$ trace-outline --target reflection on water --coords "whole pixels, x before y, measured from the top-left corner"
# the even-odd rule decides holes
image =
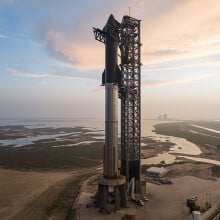
[[[0,119],[0,126],[24,126],[24,127],[29,129],[46,128],[69,128],[81,127],[85,130],[89,130],[89,132],[84,132],[84,134],[93,134],[91,135],[97,134],[97,136],[93,138],[102,140],[103,138],[104,130],[103,132],[104,126],[104,120],[90,119],[48,119],[26,120],[17,120],[13,119],[13,120]],[[5,146],[21,147],[22,146],[30,145],[37,141],[46,140],[62,137],[66,136],[70,134],[77,135],[79,135],[83,132],[74,132],[72,133],[55,134],[47,135],[30,136],[23,138],[19,138],[3,140],[0,140],[0,147]],[[55,139],[58,141],[64,141],[64,139]],[[103,135],[102,136],[98,136],[99,135]]]
[[[175,137],[156,134],[155,132],[152,132],[154,129],[153,125],[161,123],[172,123],[172,121],[145,120],[144,120],[143,119],[141,124],[142,128],[142,137],[150,137],[154,140],[164,142],[168,141],[174,143],[175,145],[171,147],[169,151],[147,159],[142,159],[142,164],[157,164],[164,160],[167,163],[172,163],[176,161],[176,156],[171,153],[176,153],[182,156],[181,154],[188,155],[190,156],[184,156],[185,158],[192,159],[198,161],[210,163],[217,164],[219,165],[220,161],[208,160],[209,159],[191,157],[194,155],[198,155],[201,154],[201,150],[194,144],[182,138]],[[47,128],[70,127],[78,127],[78,126],[86,128],[90,130],[87,134],[98,134],[102,136],[96,136],[92,138],[97,139],[104,140],[104,120],[100,119],[57,119],[25,120],[4,120],[0,119],[0,126],[5,126],[22,125],[30,129],[39,128]],[[57,138],[74,133],[65,133],[63,134],[43,135],[32,137],[22,138],[7,140],[0,140],[0,146],[6,146],[13,145],[17,147],[31,144],[34,142],[41,140]],[[84,141],[89,144],[87,140]]]
[[[142,123],[142,132],[143,136],[151,136],[152,139],[159,141],[164,142],[168,141],[174,143],[175,145],[171,147],[169,151],[165,153],[159,154],[157,156],[146,159],[142,159],[141,162],[143,164],[158,164],[162,161],[163,161],[168,164],[173,163],[176,161],[176,156],[171,153],[173,153],[189,155],[197,155],[201,154],[201,151],[199,147],[183,138],[168,136],[157,134],[153,132],[155,123],[156,124],[163,123],[171,123],[176,121],[164,121],[148,120],[144,120],[144,123]]]
[[[86,119],[67,118],[63,119],[23,119],[25,120],[17,119],[0,119],[0,126],[11,126],[20,125],[30,129],[39,128],[50,128],[69,127],[76,127],[78,126],[87,128],[85,127],[87,127],[91,129],[94,128],[95,130],[104,129],[104,120],[98,119]]]
[[[197,133],[199,132],[195,131],[194,131],[190,129],[188,129],[190,132],[198,134]]]
[[[205,130],[216,133],[220,134],[220,131],[218,130],[207,128],[205,127],[192,124],[190,124],[191,126],[199,128]]]
[[[76,146],[83,145],[88,145],[94,143],[101,142],[99,141],[84,141],[80,142],[72,144],[68,144],[60,145],[52,146],[53,148],[68,147]]]
[[[177,145],[172,146],[170,150],[172,151],[172,153],[186,154],[191,155],[198,155],[201,153],[201,149],[200,151],[199,147],[183,138],[168,136],[157,134],[154,132],[151,131],[154,130],[154,126],[155,124],[166,123],[171,123],[176,121],[166,121],[148,120],[144,120],[144,123],[142,123],[142,135],[145,136],[151,136],[152,138],[152,139],[164,142],[168,141],[173,143]]]
[[[46,140],[55,138],[69,135],[70,134],[74,134],[72,133],[61,133],[63,134],[46,135],[32,136],[34,137],[20,138],[14,139],[0,140],[1,147],[2,146],[10,146],[19,147],[23,146],[30,145],[37,141]]]

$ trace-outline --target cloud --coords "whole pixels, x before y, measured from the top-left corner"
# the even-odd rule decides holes
[[[195,75],[195,74],[193,75],[184,77],[168,80],[160,80],[144,81],[142,84],[142,86],[151,87],[158,87],[174,85],[183,84],[192,82],[197,81],[208,78],[219,76],[218,74],[211,74]]]
[[[68,15],[59,18],[58,25],[50,21],[46,24],[43,25],[44,27],[41,34],[47,48],[54,56],[61,60],[69,63],[79,69],[94,69],[103,68],[104,64],[104,45],[94,40],[94,37],[92,31],[92,25],[96,26],[100,28],[104,27],[108,17],[112,12],[118,20],[121,21],[123,15],[128,13],[128,6],[131,6],[131,15],[138,18],[147,14],[154,16],[158,13],[158,9],[162,11],[171,5],[170,0],[165,0],[162,2],[159,0],[155,0],[153,5],[151,0],[138,0],[140,1],[128,0],[119,2],[115,0],[110,1],[112,2],[104,1],[93,1],[92,6],[88,0],[86,6],[89,4],[89,10],[81,15],[76,15],[72,23],[63,22]],[[165,53],[172,53],[171,49],[166,49]],[[99,8],[103,8],[101,10],[97,11]],[[64,27],[63,23],[67,24]],[[80,9],[80,2],[78,6]],[[152,53],[156,53],[154,50]]]
[[[104,26],[110,11],[115,14],[117,19],[120,21],[122,15],[129,10],[125,10],[129,4],[131,7],[131,16],[141,18],[141,39],[143,44],[142,51],[142,62],[145,64],[156,64],[164,61],[168,61],[198,57],[204,55],[209,55],[220,51],[220,13],[219,0],[202,1],[194,0],[187,1],[177,0],[146,0],[132,1],[134,0],[120,2],[113,0],[110,5],[107,1],[95,1],[88,11],[82,15],[78,16],[72,24],[68,23],[65,27],[48,23],[43,32],[43,37],[45,44],[52,54],[59,59],[68,63],[79,69],[92,69],[103,68],[104,64],[104,45],[94,40],[91,27],[96,25],[101,28]],[[102,10],[96,13],[99,6]],[[60,17],[61,21],[57,22],[60,24],[64,18]]]
[[[200,61],[190,64],[184,64],[180,65],[174,64],[170,64],[166,62],[164,63],[159,63],[157,64],[162,64],[162,66],[157,65],[153,65],[153,67],[150,66],[152,65],[146,65],[143,69],[144,72],[158,72],[162,71],[177,70],[188,68],[193,68],[205,66],[211,66],[211,67],[215,66],[220,67],[220,62],[216,61]]]
[[[45,42],[50,51],[57,57],[61,59],[63,61],[69,62],[73,67],[81,69],[96,69],[100,68],[104,66],[104,45],[91,43],[90,41],[80,40],[75,40],[71,38],[66,37],[62,32],[51,30],[50,30],[45,33]]]
[[[0,34],[0,38],[8,38],[8,36],[3,34]]]
[[[41,73],[22,71],[15,68],[7,68],[6,71],[11,74],[15,76],[23,77],[28,78],[36,78],[34,79],[41,78],[57,77],[66,78],[79,78],[86,79],[99,80],[100,77],[101,79],[101,73],[99,72],[83,71],[79,71],[71,69],[62,70],[58,71],[58,70],[45,74],[46,73]]]
[[[180,0],[127,0],[119,2],[115,0],[109,1],[102,1],[98,0],[90,1],[83,1],[76,4],[75,1],[68,0],[62,3],[58,0],[53,0],[53,8],[48,12],[47,8],[51,6],[51,1],[45,2],[44,7],[39,17],[39,13],[32,12],[31,19],[35,22],[39,38],[54,57],[79,70],[91,70],[104,68],[104,45],[94,40],[92,30],[92,26],[102,28],[105,24],[110,13],[114,14],[117,20],[121,21],[122,16],[128,13],[128,6],[131,6],[131,16],[141,19],[141,39],[143,46],[141,51],[143,64],[158,64],[164,61],[173,61],[181,59],[187,59],[215,53],[220,51],[220,13],[219,0],[202,1],[196,0],[188,0],[184,1]],[[26,16],[30,16],[30,12],[29,7],[40,8],[41,4],[37,1],[31,2],[27,0],[23,0],[22,3],[25,9]],[[17,5],[20,1],[15,1]],[[71,12],[74,7],[74,13]]]
[[[96,80],[101,80],[98,78],[101,78],[101,74],[102,72],[83,71],[79,71],[75,69],[76,70],[62,70],[54,72],[53,72],[49,75],[56,77],[73,78],[89,79]]]
[[[39,82],[39,85],[43,87],[43,86],[47,86],[48,85],[48,81],[43,81]]]
[[[162,13],[158,14],[154,19],[147,20],[144,18],[142,22],[143,63],[154,63],[182,58],[188,58],[211,54],[215,53],[220,50],[220,29],[218,28],[220,24],[220,9],[218,0],[203,1],[193,0],[188,1],[178,1]],[[181,51],[181,53],[170,53],[170,51]],[[158,51],[162,51],[162,53],[158,53]]]
[[[164,55],[168,56],[173,55],[171,56],[175,55],[184,54],[185,52],[186,51],[182,51],[174,49],[157,49],[159,50],[149,51],[145,52],[144,55],[159,56],[164,56]]]
[[[47,74],[43,74],[30,72],[26,72],[20,71],[14,68],[7,68],[6,71],[11,74],[16,76],[28,78],[42,78],[49,77],[49,75]]]

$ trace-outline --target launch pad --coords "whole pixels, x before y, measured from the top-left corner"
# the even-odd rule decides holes
[[[128,16],[124,16],[120,24],[116,19],[111,14],[103,30],[93,27],[95,39],[105,44],[105,69],[102,75],[102,85],[105,86],[105,135],[103,175],[98,181],[97,205],[102,208],[107,209],[108,204],[114,204],[114,209],[116,210],[127,206],[127,197],[131,197],[135,194],[141,194],[140,155],[141,123],[140,85],[140,72],[141,68],[140,57],[140,20]],[[118,165],[119,158],[118,157],[118,98],[122,99],[121,100],[121,165]],[[120,56],[120,64],[118,64],[118,56]]]
[[[114,204],[112,208],[112,210],[118,210],[121,208],[125,208],[127,207],[126,190],[126,184],[125,186],[126,180],[124,176],[120,176],[117,178],[113,179],[109,179],[102,176],[98,179],[98,185],[97,202],[97,206],[107,211],[111,211],[109,209],[109,204]]]

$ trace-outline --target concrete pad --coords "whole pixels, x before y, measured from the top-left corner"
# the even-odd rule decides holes
[[[123,209],[119,212],[115,212],[109,215],[107,214],[101,214],[98,209],[94,207],[86,208],[86,204],[87,204],[90,196],[91,199],[91,195],[85,193],[83,196],[84,199],[81,199],[81,206],[79,209],[79,219],[82,220],[118,220],[122,218],[126,212],[130,213],[134,213],[136,215],[136,219],[141,220],[190,220],[192,219],[188,209],[186,203],[187,198],[194,196],[198,197],[199,201],[204,202],[206,201],[207,195],[211,195],[211,199],[214,204],[218,199],[220,192],[220,179],[216,180],[218,181],[205,180],[190,176],[185,176],[171,180],[174,183],[171,185],[158,185],[147,183],[147,195],[150,201],[145,203],[144,207],[138,206],[132,202],[129,202],[130,209]],[[82,201],[87,201],[84,206]],[[86,198],[87,195],[88,201]]]

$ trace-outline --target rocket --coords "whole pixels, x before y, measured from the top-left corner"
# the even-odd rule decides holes
[[[106,24],[103,29],[93,28],[95,39],[105,44],[105,68],[102,75],[102,85],[105,86],[105,135],[104,154],[103,171],[103,175],[98,178],[97,206],[106,210],[110,210],[108,208],[112,203],[112,197],[114,197],[114,205],[116,210],[127,207],[127,201],[126,176],[122,175],[119,170],[118,161],[118,99],[119,95],[121,95],[118,90],[121,90],[122,82],[122,72],[118,65],[118,52],[119,46],[121,51],[123,51],[121,58],[124,64],[130,64],[128,59],[130,50],[129,43],[123,34],[124,28],[124,22],[120,23],[115,19],[113,15],[110,15]]]
[[[121,79],[121,72],[118,65],[118,31],[120,27],[120,23],[116,19],[111,14],[103,30],[105,42],[105,69],[102,75],[102,85],[105,86],[105,135],[104,158],[104,169],[103,176],[108,179],[113,179],[119,177],[118,166],[118,85]]]

